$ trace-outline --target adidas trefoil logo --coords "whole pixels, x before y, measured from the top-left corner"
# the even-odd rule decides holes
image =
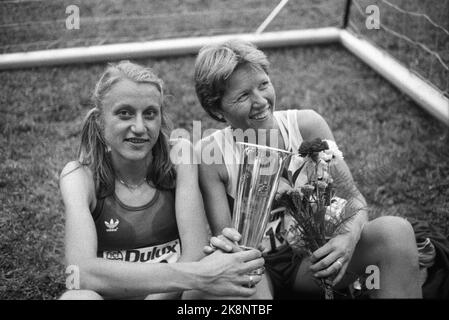
[[[109,222],[107,221],[104,222],[107,228],[106,231],[109,232],[114,232],[118,230],[118,227],[119,221],[117,218],[114,222],[114,219],[111,218]]]

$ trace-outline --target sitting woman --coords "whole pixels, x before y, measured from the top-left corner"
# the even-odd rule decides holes
[[[123,61],[107,68],[97,84],[93,96],[94,107],[88,114],[82,130],[78,161],[69,162],[61,172],[60,187],[65,207],[65,247],[66,263],[78,272],[79,285],[63,294],[61,299],[86,299],[181,298],[182,293],[194,293],[198,298],[198,292],[210,295],[225,295],[248,296],[253,295],[256,289],[247,287],[248,282],[256,283],[261,280],[261,276],[248,276],[250,271],[261,267],[264,262],[258,250],[230,255],[222,252],[204,257],[202,247],[208,243],[207,224],[198,183],[198,174],[196,165],[184,163],[172,165],[167,137],[167,122],[163,105],[163,83],[151,70],[127,61]]]
[[[230,245],[239,238],[239,234],[230,228],[232,207],[236,194],[238,167],[233,160],[240,158],[236,142],[239,136],[248,142],[262,144],[297,153],[302,142],[320,138],[334,141],[334,137],[326,121],[313,110],[295,110],[275,111],[276,94],[268,73],[269,63],[264,53],[251,44],[243,41],[235,40],[202,48],[197,57],[195,68],[195,82],[197,95],[202,106],[211,117],[220,122],[225,122],[230,126],[203,139],[196,149],[203,159],[213,149],[215,162],[203,161],[199,167],[200,185],[204,197],[206,213],[214,236],[211,240],[211,246],[205,248],[205,252],[212,252],[215,246],[225,250],[225,244]],[[369,296],[380,298],[418,298],[422,295],[419,283],[418,252],[412,228],[406,220],[398,217],[381,217],[368,222],[365,200],[355,186],[346,163],[342,159],[337,162],[335,171],[351,179],[347,184],[337,186],[337,196],[339,191],[350,196],[347,200],[357,204],[358,214],[345,224],[347,232],[338,234],[307,258],[303,258],[295,253],[282,236],[288,225],[286,215],[281,215],[278,220],[270,222],[272,239],[265,244],[265,266],[267,271],[258,287],[257,297],[270,298],[291,297],[294,292],[309,294],[321,292],[316,280],[320,278],[332,278],[335,288],[345,288],[356,279],[353,275],[364,275],[368,265],[378,266],[380,274],[380,288],[371,290]]]

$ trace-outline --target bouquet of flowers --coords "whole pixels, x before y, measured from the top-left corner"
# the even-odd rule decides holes
[[[276,206],[283,207],[292,220],[289,227],[284,232],[284,237],[293,249],[310,254],[322,246],[337,233],[344,231],[344,222],[352,217],[351,210],[347,210],[348,200],[336,197],[334,187],[337,177],[332,176],[335,170],[332,162],[344,158],[334,141],[316,139],[312,141],[306,141],[301,144],[297,154],[292,157],[288,172],[288,188],[277,196]],[[318,284],[324,289],[325,299],[333,299],[333,289],[329,281],[322,279]],[[340,175],[334,175],[341,179]]]

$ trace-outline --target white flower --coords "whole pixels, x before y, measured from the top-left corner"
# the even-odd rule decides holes
[[[347,200],[334,196],[331,200],[331,205],[326,207],[325,220],[328,221],[332,219],[338,220],[341,219],[341,215],[343,214],[343,211],[347,202]]]
[[[327,162],[331,160],[333,157],[333,155],[329,150],[325,150],[329,153],[324,152],[326,151],[321,151],[319,154],[319,158]]]
[[[339,149],[337,145],[334,141],[330,140],[323,140],[327,142],[329,148],[328,149],[324,151],[325,157],[326,158],[329,160],[333,157],[343,160],[344,159],[343,154]],[[326,159],[322,159],[325,160],[326,162]],[[330,159],[329,157],[330,155]]]

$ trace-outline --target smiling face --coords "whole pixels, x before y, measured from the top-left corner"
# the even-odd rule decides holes
[[[231,75],[227,81],[225,92],[221,101],[221,108],[220,113],[233,128],[238,128],[245,130],[249,128],[258,129],[268,129],[273,128],[274,124],[273,114],[275,106],[275,92],[268,75],[261,69],[254,68],[247,64],[238,67]]]
[[[161,129],[161,105],[162,99],[161,94],[154,85],[146,83],[136,83],[127,79],[122,79],[118,83],[114,84],[109,92],[107,92],[103,100],[104,126],[104,136],[107,144],[111,149],[111,154],[112,158],[120,158],[124,160],[144,160],[151,156],[151,151],[157,140]]]

